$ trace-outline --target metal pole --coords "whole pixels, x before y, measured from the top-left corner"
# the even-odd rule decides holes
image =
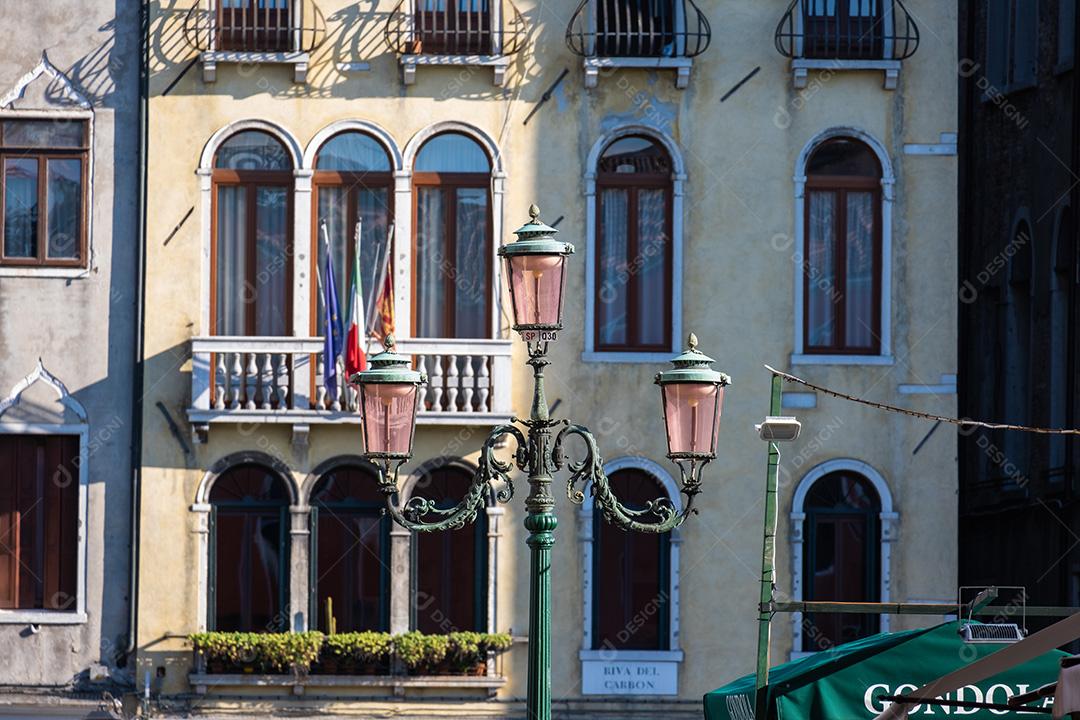
[[[554,499],[550,492],[552,468],[550,457],[551,439],[549,412],[544,391],[543,373],[548,361],[542,352],[537,352],[528,360],[534,371],[534,396],[529,427],[529,445],[534,451],[529,461],[529,477],[530,493],[525,502],[528,513],[524,523],[529,533],[527,543],[530,549],[530,589],[527,694],[527,720],[551,720],[551,660],[550,645],[551,623],[551,552],[557,520],[554,514]]]
[[[762,555],[762,571],[760,589],[758,647],[756,669],[755,720],[768,720],[768,695],[767,691],[769,670],[773,587],[775,579],[775,541],[777,530],[777,511],[779,447],[776,441],[769,441]],[[772,375],[769,416],[778,416],[781,412],[782,380],[780,376]]]

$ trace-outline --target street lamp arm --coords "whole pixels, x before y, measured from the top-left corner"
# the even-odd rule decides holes
[[[609,522],[627,531],[658,533],[667,532],[681,525],[690,514],[697,511],[693,508],[693,502],[699,488],[700,470],[704,463],[692,467],[691,474],[698,476],[689,482],[684,471],[683,492],[688,496],[684,507],[680,512],[670,498],[663,497],[647,502],[643,509],[631,509],[622,504],[615,495],[603,469],[603,460],[599,453],[595,438],[585,426],[567,424],[556,437],[552,453],[554,466],[559,470],[565,465],[571,474],[567,484],[567,495],[571,502],[582,504],[585,498],[583,490],[586,486],[590,487],[595,502],[600,508]],[[568,460],[563,449],[564,438],[575,434],[584,441],[587,455],[580,461]]]
[[[387,462],[379,471],[379,487],[386,497],[386,510],[397,523],[411,531],[426,532],[457,529],[475,521],[476,515],[492,495],[500,502],[506,503],[513,497],[514,489],[510,474],[515,464],[523,469],[527,467],[527,443],[521,431],[512,425],[503,425],[495,428],[488,436],[481,451],[480,462],[465,497],[452,508],[439,508],[437,501],[419,496],[412,496],[402,504],[399,499],[398,484],[398,472],[401,462],[394,464]],[[503,461],[495,456],[494,447],[504,435],[512,435],[517,442],[517,449],[512,460]],[[496,491],[496,481],[501,481],[501,487]]]

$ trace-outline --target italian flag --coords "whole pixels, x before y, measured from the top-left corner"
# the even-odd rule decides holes
[[[366,338],[365,316],[361,284],[360,263],[360,225],[358,222],[356,232],[356,244],[352,271],[351,292],[349,300],[347,322],[347,333],[345,347],[345,370],[346,378],[350,378],[355,373],[366,369],[367,361],[364,346]]]

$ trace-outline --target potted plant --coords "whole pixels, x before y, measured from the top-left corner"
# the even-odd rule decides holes
[[[439,667],[445,659],[449,648],[449,638],[445,635],[427,635],[415,631],[395,636],[393,640],[395,654],[410,675],[420,675],[437,674]]]
[[[370,675],[389,674],[393,648],[391,637],[388,633],[367,631],[335,634],[325,636],[317,670],[329,674],[347,674]]]

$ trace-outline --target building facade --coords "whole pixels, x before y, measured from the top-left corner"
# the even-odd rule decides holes
[[[0,21],[14,39],[0,50],[0,154],[3,178],[0,262],[0,639],[5,657],[0,666],[0,715],[21,714],[23,707],[48,703],[55,715],[84,715],[101,693],[130,683],[133,646],[131,551],[133,406],[138,290],[138,119],[139,27],[137,9],[110,2],[64,3],[9,3],[0,8]]]
[[[966,3],[962,16],[962,118],[965,140],[962,160],[960,301],[961,317],[961,409],[965,415],[1051,429],[1076,427],[1078,409],[1077,242],[1075,221],[1077,154],[1075,1],[1060,0],[1036,3]],[[1075,606],[1080,599],[1080,560],[1073,543],[1080,518],[1076,501],[1080,448],[1071,437],[979,430],[961,438],[960,571],[962,583],[1024,586],[1029,604]]]
[[[477,717],[519,715],[525,691],[528,567],[521,504],[491,502],[474,526],[443,536],[414,537],[379,514],[372,469],[364,462],[355,396],[324,352],[326,327],[347,314],[354,265],[363,282],[368,327],[392,333],[430,378],[400,496],[447,502],[464,494],[490,426],[528,412],[532,388],[522,344],[510,336],[508,296],[494,255],[537,202],[545,220],[578,248],[568,271],[566,326],[554,345],[546,386],[554,414],[588,426],[597,435],[613,487],[632,504],[679,495],[653,379],[692,332],[735,382],[728,392],[718,457],[707,469],[699,513],[670,536],[637,539],[606,526],[590,504],[559,503],[554,557],[553,684],[557,708],[568,718],[652,712],[700,716],[700,694],[753,668],[766,447],[751,429],[768,409],[769,362],[816,383],[931,412],[954,415],[956,356],[955,264],[956,110],[956,13],[942,2],[770,3],[616,2],[355,3],[338,0],[253,3],[204,0],[151,7],[150,48],[145,402],[164,409],[144,416],[137,676],[163,706],[221,712],[284,709]],[[945,600],[955,593],[956,449],[948,432],[792,387],[784,409],[802,418],[805,433],[784,458],[779,591],[792,598]],[[477,676],[228,674],[199,663],[186,636],[199,630],[327,630],[331,616],[342,630],[508,632],[516,643]],[[777,619],[776,657],[813,651],[910,620],[794,617]]]

